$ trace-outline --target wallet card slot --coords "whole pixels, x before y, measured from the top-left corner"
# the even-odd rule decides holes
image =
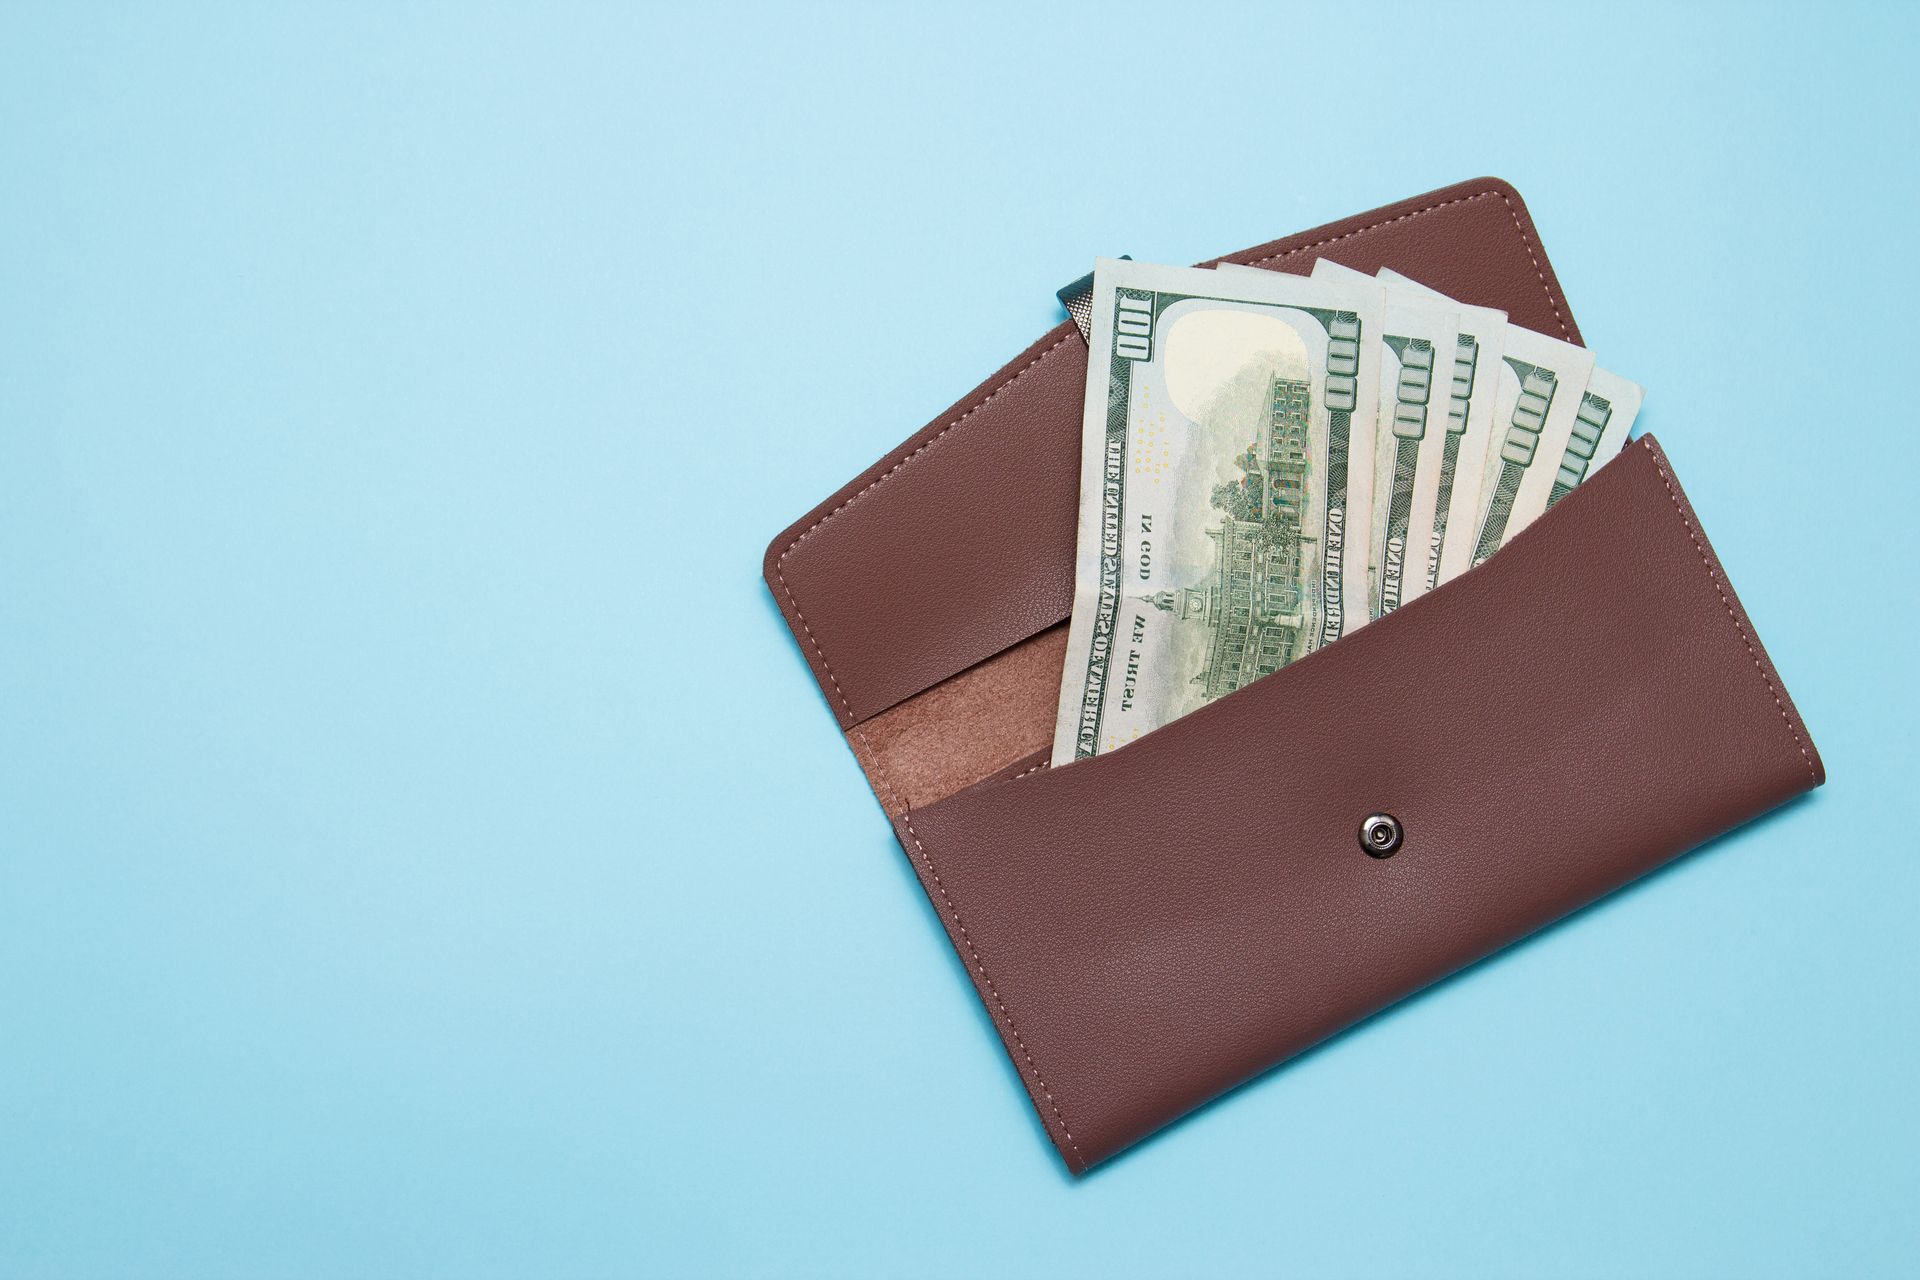
[[[1063,1157],[1079,1172],[1259,1072],[1824,780],[1819,757],[1655,443],[1645,438],[1536,522],[1486,564],[1357,633],[1107,756],[976,788],[898,816],[895,827]],[[1392,814],[1405,839],[1391,857],[1368,856],[1359,829],[1375,814]]]

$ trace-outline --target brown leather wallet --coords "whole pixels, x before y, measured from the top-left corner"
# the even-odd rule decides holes
[[[1047,769],[1073,583],[1085,346],[1065,323],[781,535],[766,552],[765,576],[1064,1160],[1079,1173],[1237,1084],[1825,780],[1821,759],[1656,442],[1643,437],[1485,564],[1346,638],[1113,754]],[[1233,255],[1225,260],[1304,272],[1320,256],[1369,272],[1389,265],[1461,300],[1504,309],[1516,323],[1578,343],[1580,334],[1517,192],[1484,178]],[[1358,833],[1374,814],[1392,815],[1404,836],[1393,857],[1369,856]]]

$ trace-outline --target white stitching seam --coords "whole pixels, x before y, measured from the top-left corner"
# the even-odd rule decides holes
[[[1390,225],[1456,205],[1495,195],[1500,197],[1526,250],[1564,337],[1571,340],[1572,334],[1554,296],[1553,290],[1547,283],[1540,260],[1512,202],[1505,193],[1494,188],[1417,209],[1380,222],[1255,260],[1251,265],[1258,265],[1303,253]]]
[[[1818,777],[1811,754],[1799,729],[1795,724],[1776,685],[1767,671],[1749,630],[1740,620],[1721,578],[1714,570],[1711,558],[1686,513],[1667,469],[1649,439],[1643,438],[1641,442],[1653,461],[1676,511],[1700,557],[1710,582],[1714,587],[1752,661],[1805,763],[1811,780],[1817,785]]]
[[[1084,1168],[1086,1163],[1071,1132],[1070,1127],[1039,1070],[1004,1001],[1000,995],[930,856],[913,826],[910,813],[902,811],[901,820],[921,857],[957,934],[964,945],[1006,1027],[1063,1134],[1076,1164]]]
[[[955,420],[852,495],[823,515],[785,547],[774,563],[775,575],[832,686],[847,720],[851,723],[853,715],[850,703],[832,673],[831,667],[822,648],[806,622],[800,606],[785,578],[781,565],[809,537],[829,521],[920,456],[987,406],[1001,393],[1055,352],[1074,335],[1069,332],[990,390],[981,399],[964,410]]]

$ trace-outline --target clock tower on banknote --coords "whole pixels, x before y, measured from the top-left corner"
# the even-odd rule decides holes
[[[1305,381],[1275,378],[1270,388],[1269,411],[1240,462],[1242,482],[1216,490],[1214,505],[1225,518],[1207,532],[1213,552],[1209,577],[1200,585],[1155,593],[1148,602],[1180,621],[1201,626],[1208,632],[1207,656],[1202,671],[1194,678],[1210,699],[1229,693],[1301,656],[1306,623],[1303,543],[1310,540],[1306,530],[1308,467],[1309,393]]]

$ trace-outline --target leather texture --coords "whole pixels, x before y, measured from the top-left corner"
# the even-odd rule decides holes
[[[1071,606],[1085,345],[1064,323],[772,542],[766,578],[1062,1156],[1079,1173],[1253,1075],[1823,781],[1821,760],[1656,444],[1641,439],[1482,566],[1340,641],[1115,753],[1054,770],[1044,766],[1057,677],[1043,672]],[[1578,343],[1580,335],[1520,198],[1506,183],[1482,178],[1234,255],[1227,260],[1304,273],[1322,255],[1366,272],[1389,265],[1465,301],[1505,309],[1516,323]],[[1404,846],[1388,860],[1361,851],[1359,826],[1380,811],[1404,823]]]
[[[897,818],[896,829],[1067,1165],[1079,1173],[1233,1086],[1823,781],[1822,762],[1655,442],[1644,437],[1480,567],[1331,646],[1106,756],[979,787]],[[1362,822],[1384,811],[1404,824],[1404,845],[1391,859],[1373,859],[1358,844]]]
[[[851,727],[1067,618],[1072,602],[1086,349],[1073,325],[1063,323],[773,541],[765,556],[765,578],[842,726]],[[1306,274],[1321,256],[1370,273],[1390,265],[1463,301],[1505,309],[1515,323],[1578,343],[1579,333],[1522,201],[1509,184],[1490,178],[1464,183],[1232,255],[1227,260]]]

